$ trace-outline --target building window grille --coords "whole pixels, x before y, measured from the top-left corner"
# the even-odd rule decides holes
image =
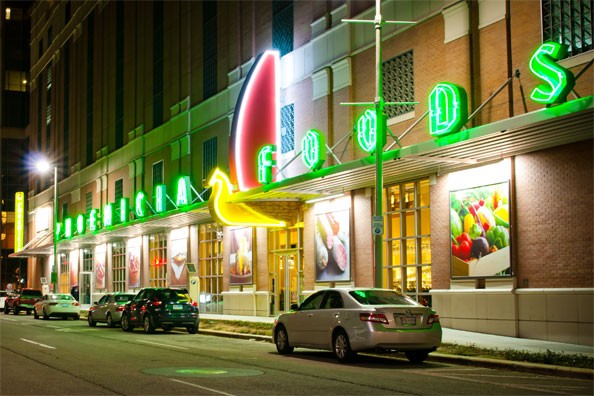
[[[119,179],[115,181],[115,189],[114,187],[115,193],[115,202],[119,204],[120,200],[123,196],[123,179]]]
[[[294,104],[290,104],[282,107],[281,110],[281,153],[284,154],[291,151],[295,150],[295,136],[294,113]]]
[[[413,52],[412,50],[388,60],[383,63],[383,84],[384,98],[386,102],[410,102],[414,101],[414,71]],[[385,112],[388,118],[392,118],[406,113],[414,111],[414,105],[393,105],[385,107]]]
[[[126,246],[123,241],[119,241],[112,244],[112,283],[114,292],[126,292]]]
[[[149,236],[149,277],[150,287],[167,287],[167,237],[165,233],[159,233],[157,234],[153,234]]]
[[[159,162],[154,163],[152,167],[152,177],[153,187],[158,184],[163,184],[163,179],[164,181],[163,174],[163,161],[159,161]]]
[[[217,139],[218,138],[214,137],[203,142],[202,170],[202,175],[203,185],[207,185],[206,181],[212,171],[216,168],[217,164]],[[206,200],[210,197],[210,189],[207,194],[203,195],[202,198]]]
[[[85,213],[88,214],[91,212],[92,208],[92,199],[93,195],[92,192],[86,192],[85,195]]]
[[[592,38],[594,7],[592,1],[580,0],[542,0],[542,15],[543,41],[551,41],[569,45],[568,55],[573,56],[593,49]]]
[[[431,249],[429,191],[429,179],[424,179],[419,181],[403,183],[385,188],[386,224],[386,257],[387,287],[406,294],[419,301],[430,302],[429,292],[431,288]]]
[[[199,254],[200,308],[200,312],[223,313],[223,243],[223,227],[214,223],[206,223],[199,226]]]
[[[293,14],[293,1],[273,0],[272,5],[273,10],[272,33],[272,44],[274,48],[280,51],[281,57],[293,51],[293,31],[294,27]]]

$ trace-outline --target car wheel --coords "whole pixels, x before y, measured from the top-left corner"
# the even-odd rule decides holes
[[[173,327],[171,326],[165,325],[164,327],[163,325],[163,329],[166,333],[167,332],[171,331]]]
[[[405,355],[410,362],[415,364],[419,364],[423,362],[423,361],[427,359],[429,353],[430,352],[421,350],[422,351],[407,351],[406,350]]]
[[[49,316],[46,311],[45,306],[43,309],[43,318],[44,320],[48,320],[49,318]]]
[[[6,314],[9,314],[9,310],[7,306],[5,306],[3,311],[5,315]]]
[[[108,327],[111,328],[115,327],[115,323],[113,321],[112,317],[110,313],[108,313],[106,318],[107,324]]]
[[[95,327],[97,323],[92,317],[92,314],[90,313],[88,313],[87,319],[89,327]]]
[[[80,319],[80,315],[76,314],[74,316],[73,314],[73,318],[74,320],[78,320]]]
[[[143,327],[146,334],[149,334],[154,333],[155,330],[151,320],[150,315],[146,314],[143,319]]]
[[[133,330],[133,326],[131,325],[129,316],[127,314],[123,314],[121,320],[121,327],[123,331],[128,332],[132,332]]]
[[[276,331],[275,338],[275,343],[278,353],[283,354],[288,354],[293,352],[294,348],[290,346],[287,332],[284,326],[281,325]]]
[[[196,334],[198,331],[198,325],[194,325],[192,326],[188,326],[187,328],[187,332],[190,334]]]
[[[26,314],[29,315],[31,314],[31,311],[30,310],[26,310]]]
[[[335,334],[333,342],[333,346],[334,352],[337,358],[341,362],[348,362],[352,361],[355,357],[356,353],[352,351],[349,340],[348,335],[342,329]]]
[[[34,318],[35,319],[39,319],[39,315],[37,313],[36,309],[33,310]]]
[[[18,315],[20,312],[21,311],[17,308],[14,308],[13,314],[16,315]]]

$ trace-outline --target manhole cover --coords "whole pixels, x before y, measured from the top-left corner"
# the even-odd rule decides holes
[[[169,368],[155,368],[142,370],[143,373],[154,375],[184,377],[231,377],[254,376],[263,374],[263,372],[259,370],[249,369],[227,368],[206,367],[173,367]]]

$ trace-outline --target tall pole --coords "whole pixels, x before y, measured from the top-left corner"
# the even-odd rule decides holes
[[[384,113],[383,83],[382,62],[382,26],[383,22],[381,12],[381,0],[376,0],[376,13],[374,23],[375,27],[376,51],[376,96],[374,101],[376,116],[376,144],[375,148],[376,164],[375,191],[375,219],[383,218],[383,202],[382,198],[383,190],[383,148],[385,139],[386,129]],[[374,240],[375,276],[375,287],[383,287],[383,248],[382,244],[383,234],[383,226],[382,232],[375,233]]]
[[[53,292],[57,292],[56,287],[55,281],[57,270],[57,264],[58,266],[57,257],[57,250],[58,232],[57,228],[58,218],[58,170],[57,166],[54,166],[54,204],[53,227],[53,264],[51,269],[50,278],[52,284]]]

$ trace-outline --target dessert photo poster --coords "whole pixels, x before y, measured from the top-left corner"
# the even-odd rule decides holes
[[[230,245],[230,256],[229,260],[230,266],[230,284],[237,285],[248,285],[253,283],[252,260],[252,239],[253,228],[245,228],[235,229],[230,231],[231,236]]]
[[[188,275],[186,261],[187,263],[187,257],[188,245],[187,238],[179,238],[171,241],[171,263],[169,272],[170,285],[173,287],[184,287],[188,286]]]

